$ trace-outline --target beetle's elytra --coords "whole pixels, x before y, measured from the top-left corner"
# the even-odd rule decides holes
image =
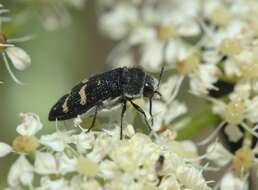
[[[96,75],[91,77],[87,80],[85,80],[76,85],[69,93],[61,97],[57,102],[52,108],[49,114],[49,121],[64,120],[71,119],[88,112],[91,110],[95,110],[95,112],[92,124],[89,130],[93,127],[97,114],[98,110],[110,106],[121,103],[122,104],[121,123],[121,129],[122,127],[122,122],[124,114],[126,110],[126,103],[129,101],[133,106],[138,111],[143,115],[147,124],[148,124],[144,111],[137,105],[131,101],[134,99],[147,97],[150,101],[150,114],[152,117],[151,110],[151,100],[155,93],[160,93],[155,89],[157,89],[158,81],[153,77],[147,74],[142,70],[138,68],[130,68],[122,67],[124,68],[119,68]],[[121,130],[121,136],[122,134],[122,128]]]

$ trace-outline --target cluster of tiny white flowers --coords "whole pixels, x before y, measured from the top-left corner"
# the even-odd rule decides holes
[[[76,189],[119,189],[123,190],[132,189],[173,189],[178,190],[182,189],[205,190],[211,189],[207,185],[203,177],[198,163],[188,161],[188,159],[198,157],[197,149],[191,141],[178,142],[171,136],[166,135],[166,133],[172,133],[170,130],[151,137],[141,133],[136,133],[130,124],[124,130],[126,135],[124,139],[120,141],[119,127],[114,124],[114,128],[110,130],[86,133],[80,130],[66,131],[57,131],[48,135],[42,135],[40,138],[35,135],[43,126],[38,116],[32,113],[21,113],[22,123],[16,127],[19,134],[15,139],[11,146],[5,143],[0,142],[0,158],[10,153],[18,155],[17,159],[11,166],[8,176],[8,190],[26,189],[47,190],[65,189],[69,190]],[[35,179],[39,178],[39,182]]]
[[[256,18],[258,11],[258,2],[254,0],[247,1],[243,0],[191,0],[186,2],[181,0],[147,1],[142,0],[128,1],[118,1],[114,0],[104,1],[100,0],[98,9],[99,27],[102,33],[118,43],[109,54],[108,63],[113,66],[139,66],[150,72],[158,74],[164,64],[167,81],[161,85],[160,90],[164,101],[155,101],[154,105],[157,117],[153,128],[157,130],[172,123],[170,118],[186,112],[185,104],[178,104],[174,100],[185,77],[189,79],[189,92],[211,103],[213,113],[220,116],[221,123],[215,131],[200,144],[206,144],[211,141],[222,128],[231,143],[244,142],[235,153],[227,153],[232,160],[233,168],[223,179],[230,182],[222,181],[220,189],[242,189],[248,186],[248,179],[251,169],[256,167],[257,163],[255,155],[257,145],[253,146],[253,140],[258,138],[258,59],[258,22]],[[219,86],[220,82],[234,87],[230,92],[227,87]],[[225,161],[223,157],[216,157],[217,163],[221,159]],[[171,104],[176,104],[176,108],[170,109]],[[235,161],[243,159],[245,161]],[[219,143],[218,147],[223,146]]]

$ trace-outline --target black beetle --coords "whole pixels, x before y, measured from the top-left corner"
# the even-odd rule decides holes
[[[78,84],[67,94],[61,97],[57,102],[52,108],[49,114],[49,121],[64,120],[71,119],[88,112],[94,109],[94,115],[92,123],[87,132],[93,127],[97,116],[98,110],[108,107],[116,105],[122,103],[120,139],[122,137],[122,126],[124,114],[126,110],[126,106],[128,101],[132,104],[133,107],[143,115],[146,123],[150,130],[152,130],[147,120],[146,114],[141,107],[133,102],[132,100],[139,98],[149,98],[149,112],[152,119],[152,99],[155,94],[161,95],[157,90],[159,85],[159,81],[153,77],[147,74],[142,70],[138,68],[133,68],[121,67],[123,68],[118,68],[93,76],[86,80],[84,80]],[[160,76],[161,79],[161,73]],[[152,121],[153,124],[153,118]]]

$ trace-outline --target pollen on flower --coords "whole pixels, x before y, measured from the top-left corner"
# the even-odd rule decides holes
[[[246,172],[250,170],[253,164],[254,160],[254,155],[253,151],[250,148],[244,147],[236,151],[233,161],[233,167],[238,174],[241,174],[242,172]]]
[[[215,8],[209,16],[210,21],[216,25],[221,26],[225,26],[229,23],[230,19],[230,13],[225,7],[222,6]]]
[[[187,57],[187,58],[183,60],[179,63],[177,64],[177,68],[178,72],[180,72],[182,74],[187,75],[185,74],[190,74],[197,70],[199,66],[200,62],[200,59],[198,55],[197,54],[193,54]]]
[[[26,153],[28,154],[34,152],[38,146],[39,145],[38,140],[35,136],[19,136],[15,138],[12,145],[14,150],[17,152]]]
[[[222,41],[219,46],[219,51],[224,54],[228,56],[233,56],[239,54],[241,51],[241,47],[240,40],[236,38],[227,38],[223,40]]]
[[[224,116],[225,121],[229,123],[229,125],[231,125],[233,126],[241,123],[244,117],[245,107],[243,102],[239,101],[231,101],[227,106],[225,111]]]
[[[93,161],[92,161],[89,159],[82,157],[80,157],[77,162],[77,167],[76,165],[77,171],[77,172],[85,176],[90,177],[95,177],[97,174],[99,170],[99,168],[98,164]]]
[[[240,61],[238,65],[239,65],[240,69],[241,69],[242,77],[248,79],[257,79],[258,77],[258,57],[254,56],[252,56],[248,61],[248,59],[245,61]]]
[[[156,28],[158,40],[159,39],[162,41],[167,41],[167,40],[175,38],[177,34],[176,31],[176,29],[174,27],[170,26],[159,26]]]

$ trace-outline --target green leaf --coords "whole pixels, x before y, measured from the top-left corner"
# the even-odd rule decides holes
[[[181,140],[190,139],[199,134],[207,128],[215,127],[219,124],[220,120],[219,116],[214,114],[211,109],[210,107],[194,115],[191,118],[187,118],[187,120],[185,120],[184,125],[177,131],[178,133],[177,140]]]

